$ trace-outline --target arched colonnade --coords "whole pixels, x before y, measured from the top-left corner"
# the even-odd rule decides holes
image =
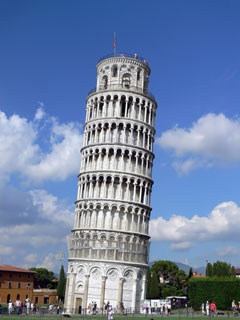
[[[122,171],[146,176],[150,179],[152,176],[152,170],[154,154],[137,149],[129,147],[114,147],[106,145],[104,146],[99,146],[95,146],[83,149],[82,152],[82,157],[80,173],[81,172],[104,170]]]
[[[152,181],[137,177],[127,175],[127,174],[122,175],[116,174],[112,175],[99,173],[100,174],[92,173],[87,174],[80,174],[79,177],[78,189],[78,193],[77,200],[96,199],[108,199],[133,202],[143,204],[150,207],[152,185],[153,183]]]
[[[87,122],[93,119],[112,117],[118,117],[127,118],[135,120],[141,121],[148,124],[153,127],[154,127],[156,112],[156,102],[150,99],[137,94],[137,96],[131,95],[127,95],[125,92],[121,93],[120,94],[118,90],[118,94],[114,94],[98,95],[94,97],[89,97],[87,101],[86,114],[86,122]]]
[[[154,134],[154,130],[142,124],[131,121],[126,122],[113,120],[109,121],[105,120],[107,121],[101,122],[94,122],[86,125],[84,133],[84,141],[83,146],[88,146],[94,144],[118,143],[131,145],[143,148],[148,150],[152,152],[153,150]]]

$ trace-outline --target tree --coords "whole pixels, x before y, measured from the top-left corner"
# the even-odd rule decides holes
[[[150,291],[150,295],[151,299],[155,299],[159,298],[160,293],[159,290],[159,285],[157,273],[154,270],[152,273],[151,282]]]
[[[146,297],[147,299],[151,299],[151,294],[150,290],[151,286],[151,270],[149,266],[147,269],[147,274],[146,276],[147,280],[147,284]]]
[[[236,277],[235,268],[226,262],[218,261],[216,261],[213,265],[210,263],[207,264],[206,271],[206,276],[209,277]]]
[[[213,272],[213,268],[212,264],[208,262],[206,268],[206,276],[208,277],[212,277]]]
[[[156,272],[157,274],[163,278],[165,283],[171,283],[173,279],[179,270],[177,265],[173,262],[166,260],[160,260],[153,263],[151,270]]]
[[[187,286],[187,283],[188,277],[183,270],[179,270],[177,265],[173,262],[166,260],[167,261],[161,260],[154,262],[151,269],[152,273],[154,270],[160,278],[160,285],[159,283],[160,291],[160,295],[163,299],[170,295],[181,295],[185,294]]]
[[[45,268],[35,268],[36,267],[28,269],[36,272],[34,278],[34,288],[36,289],[47,288],[52,289],[54,288],[54,284],[52,282],[54,278],[54,273]]]
[[[193,273],[192,266],[189,270],[189,276],[188,274],[189,280],[192,276],[193,278]]]
[[[65,280],[64,268],[62,264],[60,271],[59,279],[58,282],[57,291],[58,299],[62,301],[64,301],[65,292],[66,278]]]
[[[235,279],[236,275],[236,271],[233,265],[231,268],[231,277],[234,277]]]
[[[213,264],[212,271],[212,276],[219,277],[230,277],[231,275],[231,265],[226,262],[218,261],[217,261]]]

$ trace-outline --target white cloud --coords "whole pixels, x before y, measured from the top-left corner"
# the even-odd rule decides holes
[[[210,113],[203,116],[194,123],[191,128],[179,128],[177,125],[175,128],[165,131],[156,141],[161,148],[173,151],[177,160],[174,161],[174,168],[180,173],[186,173],[195,168],[202,167],[211,166],[215,164],[227,164],[240,161],[240,119],[229,119],[223,114],[214,114]]]
[[[36,120],[40,120],[43,119],[44,115],[45,117],[45,112],[43,108],[42,108],[43,106],[41,102],[41,104],[39,103],[42,107],[39,107],[36,112],[35,115],[34,119]]]
[[[70,233],[74,220],[74,206],[67,204],[67,199],[60,199],[55,195],[48,192],[42,187],[33,189],[30,184],[42,183],[50,180],[54,181],[63,180],[78,173],[80,165],[80,150],[82,143],[81,125],[77,123],[60,123],[53,117],[49,117],[43,109],[44,104],[40,104],[33,120],[26,119],[18,115],[7,117],[5,113],[0,111],[0,222],[1,243],[0,248],[0,262],[9,264],[27,266],[38,263],[42,256],[48,256],[50,250],[67,250],[67,243],[66,238]],[[49,257],[42,262],[52,268],[54,264]],[[12,181],[17,182],[18,188],[11,186]]]
[[[80,149],[82,145],[82,136],[79,132],[79,128],[76,124],[72,123],[64,124],[60,125],[54,122],[52,127],[51,138],[51,151],[42,155],[41,159],[38,163],[30,165],[25,173],[28,177],[34,181],[40,182],[45,179],[50,180],[65,180],[68,176],[72,174],[76,174],[79,170],[80,164]]]
[[[45,256],[43,261],[42,263],[37,265],[36,267],[39,268],[47,268],[49,270],[58,270],[59,268],[59,262],[56,258],[56,255],[52,253],[49,253],[49,254]]]
[[[189,265],[189,260],[186,258],[184,258],[179,261],[184,264]]]
[[[178,215],[174,215],[168,220],[166,220],[162,217],[150,220],[150,233],[152,241],[171,242],[171,249],[176,250],[184,250],[193,246],[203,241],[213,241],[217,240],[230,241],[240,241],[240,235],[237,226],[240,225],[240,207],[234,202],[224,202],[215,207],[207,217],[201,217],[195,214],[190,220],[186,217]]]
[[[68,227],[72,227],[74,216],[74,212],[71,207],[70,209],[63,201],[60,201],[57,197],[52,195],[48,193],[44,190],[39,189],[33,190],[29,191],[30,196],[31,195],[33,200],[33,204],[39,208],[39,213],[41,217],[52,221],[53,222],[62,222],[70,226]]]
[[[5,245],[0,245],[0,255],[4,255],[3,256],[12,254],[13,250],[13,248],[9,246]]]
[[[173,250],[174,251],[181,250],[183,251],[188,249],[192,247],[193,247],[193,246],[192,242],[186,241],[182,241],[184,242],[178,242],[172,243],[170,247],[172,251]]]
[[[24,261],[28,263],[32,263],[31,264],[36,262],[37,260],[37,254],[31,253],[32,254],[27,254],[29,255],[25,256]]]
[[[23,265],[23,261],[31,266],[35,262],[36,262],[43,253],[48,253],[50,247],[56,250],[62,250],[67,247],[67,242],[66,238],[70,233],[74,220],[74,211],[73,206],[69,206],[63,201],[41,189],[29,191],[26,195],[23,192],[17,195],[16,199],[12,196],[12,202],[16,202],[10,209],[10,220],[13,223],[9,223],[7,218],[0,226],[1,241],[0,250],[0,259],[5,263]],[[28,212],[27,216],[16,220],[12,214],[18,203],[21,203],[21,210]],[[5,204],[3,199],[3,203],[1,203],[4,212],[5,207],[5,216],[7,211],[9,203],[7,199]]]
[[[12,173],[18,173],[24,178],[28,178],[29,181],[36,182],[42,182],[46,180],[64,180],[69,176],[78,172],[80,164],[80,149],[82,145],[82,135],[80,132],[81,124],[72,122],[64,124],[59,124],[55,118],[46,117],[43,108],[39,108],[36,113],[35,118],[36,121],[30,121],[17,115],[13,115],[8,118],[5,113],[0,111],[0,180],[4,178],[9,178]],[[44,128],[44,137],[41,135],[43,126]],[[40,126],[41,121],[45,121],[44,125]],[[43,138],[45,143],[37,143],[37,141],[42,142]],[[49,134],[49,139],[46,139],[46,134]],[[44,114],[46,119],[43,120]]]
[[[37,135],[37,133],[34,128],[32,123],[27,121],[27,119],[19,117],[18,115],[13,115],[8,119],[4,113],[0,111],[0,155],[1,153],[0,162],[0,177],[5,177],[9,174],[15,172],[23,172],[27,166],[31,163],[37,161],[36,156],[39,152],[39,146],[33,143],[35,142]]]
[[[228,247],[224,247],[218,248],[216,250],[216,254],[221,257],[228,257],[239,255],[239,251],[236,247],[232,246],[226,246]]]

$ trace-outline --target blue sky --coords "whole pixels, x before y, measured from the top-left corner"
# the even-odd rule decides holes
[[[239,249],[240,202],[239,198],[240,132],[239,104],[240,98],[240,44],[239,40],[240,28],[239,12],[240,4],[238,0],[187,1],[183,0],[149,1],[47,1],[43,0],[27,1],[0,0],[0,195],[0,264],[11,264],[24,267],[35,266],[45,266],[56,271],[60,267],[54,256],[59,249],[67,253],[66,238],[73,224],[73,203],[76,199],[77,187],[77,175],[80,165],[80,153],[85,113],[85,100],[90,89],[96,86],[96,63],[103,56],[112,52],[113,35],[116,31],[116,52],[137,53],[148,60],[151,68],[150,89],[158,103],[153,177],[155,181],[152,194],[152,220],[150,228],[152,239],[150,259],[167,259],[184,262],[194,266],[205,265],[206,260],[213,262],[218,259],[240,266]]]

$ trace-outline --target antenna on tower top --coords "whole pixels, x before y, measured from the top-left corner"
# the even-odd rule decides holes
[[[116,46],[116,34],[114,31],[114,37],[113,46],[114,52],[114,56],[115,58],[115,54],[116,52],[115,53],[116,48],[115,50]]]

